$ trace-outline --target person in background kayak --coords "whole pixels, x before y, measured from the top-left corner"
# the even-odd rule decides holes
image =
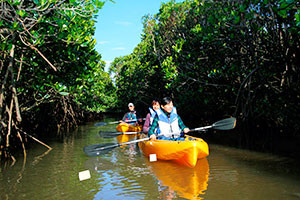
[[[156,111],[159,110],[160,106],[159,100],[157,99],[153,99],[151,107],[149,107],[150,112],[146,115],[146,119],[143,127],[143,132],[146,134],[148,134],[149,127],[150,127],[156,114],[155,110]]]
[[[133,103],[130,103],[128,104],[129,112],[125,113],[121,121],[119,122],[124,123],[126,123],[132,125],[136,125],[136,126],[140,124],[138,123],[143,121],[142,120],[138,118],[138,115],[136,111],[135,112],[135,107]]]
[[[151,125],[149,128],[148,132],[148,136],[153,140],[159,139],[160,140],[184,140],[184,139],[182,132],[187,134],[190,130],[189,128],[185,126],[179,115],[177,113],[176,109],[173,105],[173,101],[170,97],[166,97],[162,99],[161,104],[161,108],[163,109],[158,109]],[[159,134],[157,135],[156,136],[155,130],[158,129]]]

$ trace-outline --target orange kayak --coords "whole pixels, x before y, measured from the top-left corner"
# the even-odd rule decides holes
[[[209,164],[207,158],[202,158],[204,159],[199,159],[195,167],[193,168],[189,168],[182,165],[179,165],[173,162],[162,161],[152,162],[147,161],[147,165],[159,181],[159,184],[168,187],[172,192],[172,190],[177,193],[177,195],[186,199],[203,199],[199,196],[204,194],[207,189],[208,184],[209,172]]]
[[[209,150],[208,145],[203,139],[190,136],[186,136],[185,141],[179,141],[157,140],[154,141],[150,140],[139,142],[139,147],[148,158],[152,154],[156,154],[156,158],[159,160],[171,160],[183,165],[193,168],[196,166],[198,159],[204,158],[209,155]]]
[[[120,132],[138,132],[142,131],[143,128],[142,125],[138,126],[128,125],[130,124],[124,123],[120,123],[116,128],[117,131]]]

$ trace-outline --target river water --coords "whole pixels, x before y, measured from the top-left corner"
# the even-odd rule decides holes
[[[62,200],[69,199],[133,199],[204,199],[208,200],[229,199],[242,199],[253,200],[280,199],[291,200],[300,199],[300,173],[299,166],[296,161],[287,158],[210,144],[210,155],[206,158],[200,160],[194,169],[181,166],[175,163],[158,161],[154,162],[149,162],[139,149],[137,144],[132,144],[114,149],[106,154],[96,157],[88,157],[83,150],[84,146],[101,143],[117,143],[119,138],[104,139],[99,136],[99,131],[111,131],[115,130],[115,125],[101,126],[95,126],[91,123],[80,127],[70,136],[58,140],[47,142],[53,148],[50,152],[43,146],[36,144],[28,151],[26,161],[21,156],[13,166],[3,164],[0,169],[0,200],[31,199],[58,199]],[[91,177],[86,180],[79,181],[79,173],[86,170],[90,172]],[[115,119],[105,119],[109,121]]]

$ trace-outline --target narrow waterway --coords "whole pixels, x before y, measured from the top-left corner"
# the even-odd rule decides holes
[[[287,158],[258,153],[210,144],[210,155],[205,159],[200,160],[195,168],[187,168],[171,162],[149,162],[139,149],[137,144],[133,144],[123,147],[118,147],[103,155],[96,157],[88,157],[83,150],[84,146],[100,143],[118,143],[118,138],[105,139],[100,137],[99,131],[111,131],[115,130],[115,125],[103,126],[96,126],[92,124],[81,126],[70,136],[57,141],[47,142],[54,149],[49,151],[39,144],[33,146],[28,153],[26,161],[20,157],[13,166],[0,166],[0,200],[31,199],[109,199],[150,199],[205,199],[209,200],[228,199],[244,199],[251,200],[282,199],[289,200],[300,199],[300,174],[299,165],[294,161]],[[79,172],[89,170],[91,178],[81,181],[79,179]],[[107,118],[106,122],[116,120]]]

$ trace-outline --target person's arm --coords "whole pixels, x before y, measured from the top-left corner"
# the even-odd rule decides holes
[[[185,133],[187,133],[191,130],[189,128],[185,126],[182,120],[178,114],[178,123],[180,130],[181,130]]]
[[[129,112],[125,113],[122,119],[121,121],[120,119],[120,123],[126,123],[128,113]]]
[[[146,119],[143,127],[143,131],[146,135],[148,132],[150,124],[150,119],[151,115],[149,112],[146,117]]]
[[[126,120],[128,113],[129,112],[125,113],[122,119],[122,121],[126,121]]]
[[[136,125],[142,125],[143,120],[140,116],[138,112],[136,112],[136,118],[137,122],[136,120]]]

